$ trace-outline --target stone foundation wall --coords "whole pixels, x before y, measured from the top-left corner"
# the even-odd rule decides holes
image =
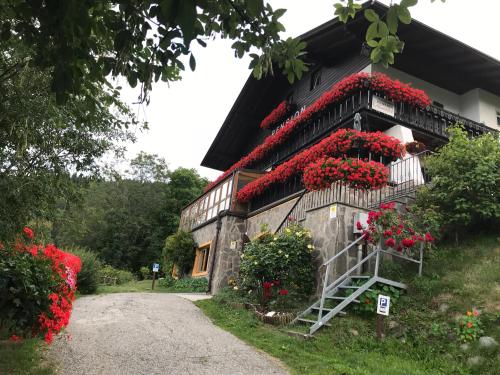
[[[275,230],[295,202],[294,199],[247,219],[243,219],[235,216],[227,215],[221,218],[221,229],[219,235],[217,249],[215,249],[215,242],[217,223],[213,222],[192,232],[196,242],[202,244],[211,241],[209,265],[208,273],[212,273],[212,295],[227,285],[229,279],[238,275],[240,261],[245,235],[251,239],[259,233],[261,224],[268,224],[271,230]],[[354,220],[354,214],[360,212],[367,212],[367,210],[343,204],[336,203],[336,217],[331,217],[331,205],[307,211],[305,220],[300,223],[311,232],[315,249],[314,253],[317,272],[316,276],[318,289],[318,294],[322,285],[325,268],[320,266],[355,239],[353,232]],[[347,256],[342,256],[332,270],[331,278],[337,277],[356,264],[357,258],[357,248],[352,248]]]
[[[254,238],[257,235],[261,232],[261,227],[263,224],[267,224],[270,231],[274,233],[283,220],[285,216],[290,210],[297,200],[299,198],[294,198],[270,209],[253,216],[247,219],[247,227],[246,232],[250,239]]]
[[[321,266],[325,262],[339,252],[355,239],[353,232],[354,226],[354,217],[355,213],[364,212],[368,210],[338,203],[336,204],[336,217],[330,217],[330,209],[331,205],[307,211],[306,214],[306,220],[301,224],[306,228],[310,230],[312,235],[315,252],[314,251],[317,272],[316,276],[317,280],[318,294],[320,293],[326,268]],[[336,266],[333,267],[331,277],[338,277],[357,263],[357,248],[355,247],[349,250],[347,256],[342,256],[335,262]]]

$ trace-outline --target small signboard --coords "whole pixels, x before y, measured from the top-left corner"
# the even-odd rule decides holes
[[[390,296],[378,295],[377,310],[377,314],[388,316],[389,315],[390,303]]]
[[[337,206],[335,203],[333,206],[332,204],[329,208],[330,219],[333,219],[337,217]]]
[[[235,250],[237,246],[237,242],[235,241],[231,241],[230,244],[230,248],[231,250]]]
[[[395,115],[395,108],[394,103],[378,96],[374,95],[372,99],[372,109],[385,114],[389,116],[394,117]]]
[[[152,269],[153,272],[158,272],[159,270],[160,265],[158,263],[154,263]]]

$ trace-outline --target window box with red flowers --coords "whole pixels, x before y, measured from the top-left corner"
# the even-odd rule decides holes
[[[308,125],[313,118],[337,103],[347,97],[355,91],[361,89],[370,89],[382,94],[389,99],[398,102],[406,103],[419,108],[425,108],[431,104],[429,97],[421,90],[416,89],[407,84],[402,83],[397,80],[393,80],[385,75],[378,73],[371,75],[367,73],[357,73],[343,79],[339,82],[332,86],[332,88],[324,93],[319,98],[296,117],[289,121],[275,133],[267,137],[263,142],[244,157],[233,165],[214,181],[206,187],[206,191],[214,186],[231,174],[234,170],[248,168],[268,155],[278,146],[282,144],[293,136],[296,130]]]

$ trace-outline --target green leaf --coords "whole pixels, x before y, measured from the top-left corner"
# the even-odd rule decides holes
[[[248,14],[252,17],[256,17],[262,12],[264,8],[263,1],[261,0],[247,0],[247,8]]]
[[[370,59],[375,63],[379,63],[381,59],[381,52],[380,48],[376,48],[374,49],[373,49],[370,55]]]
[[[400,4],[401,4],[402,7],[406,7],[406,8],[414,6],[418,3],[418,0],[402,0]]]
[[[195,0],[183,0],[179,2],[178,12],[176,16],[176,21],[179,25],[182,31],[184,39],[184,44],[189,45],[194,36],[194,30],[196,19],[196,4]]]
[[[398,17],[401,22],[405,24],[410,24],[411,22],[411,16],[410,12],[407,8],[403,7],[399,7],[398,10]]]
[[[394,5],[389,8],[387,15],[387,23],[389,30],[391,34],[395,34],[397,33],[398,25],[398,5]]]
[[[367,42],[368,46],[373,47],[371,48],[376,48],[379,44],[376,40],[372,39]]]
[[[364,13],[365,17],[368,21],[373,22],[379,21],[379,17],[377,13],[372,9],[366,9]]]
[[[378,35],[377,22],[373,23],[368,27],[366,34],[366,40],[369,41],[374,39],[378,37]]]
[[[192,71],[195,71],[196,67],[196,61],[193,54],[191,53],[189,61],[189,65]]]

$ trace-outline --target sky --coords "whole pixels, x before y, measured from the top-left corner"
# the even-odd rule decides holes
[[[213,180],[222,172],[199,166],[249,75],[249,58],[237,59],[230,47],[231,41],[209,41],[207,48],[196,45],[193,50],[198,65],[193,73],[189,69],[182,74],[182,80],[168,85],[162,82],[156,82],[150,95],[150,102],[149,106],[136,104],[139,90],[124,86],[122,98],[140,119],[148,122],[150,129],[137,134],[137,143],[127,145],[127,157],[131,158],[141,151],[153,154],[157,154],[168,162],[170,168],[174,169],[180,166],[197,169],[201,175]],[[438,0],[433,3],[429,0],[420,0],[418,5],[411,9],[412,17],[495,58],[500,61],[500,44],[497,39],[500,32],[499,18],[500,10],[500,0],[448,0],[444,3]],[[274,9],[281,8],[289,9],[281,19],[287,30],[282,37],[297,36],[333,18],[333,4],[339,0],[269,0]],[[391,1],[381,1],[387,4]]]

